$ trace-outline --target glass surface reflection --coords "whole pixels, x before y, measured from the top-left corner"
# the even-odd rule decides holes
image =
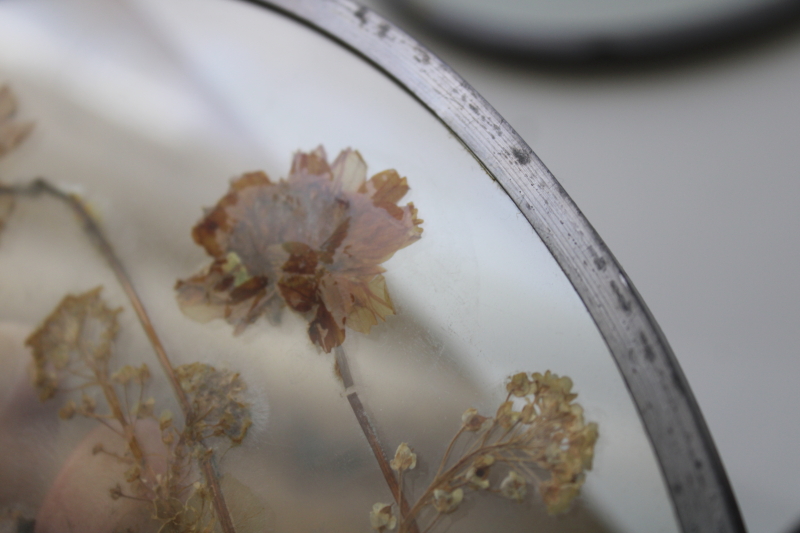
[[[8,371],[0,387],[0,437],[2,444],[0,503],[9,529],[35,519],[35,531],[57,531],[66,522],[82,531],[155,530],[167,523],[176,531],[225,527],[204,518],[217,501],[206,465],[214,470],[237,531],[365,531],[393,525],[413,531],[394,498],[373,452],[379,446],[397,468],[409,506],[428,493],[427,508],[416,517],[421,529],[472,531],[675,531],[677,526],[653,455],[617,367],[580,300],[528,222],[468,152],[422,106],[369,65],[310,30],[271,12],[222,0],[108,2],[72,1],[5,2],[0,8],[0,72],[19,97],[18,120],[37,123],[29,137],[0,162],[0,178],[6,186],[44,177],[63,191],[80,195],[124,266],[176,374],[171,383],[161,368],[129,297],[75,219],[75,209],[56,197],[18,198],[0,238],[0,355]],[[304,180],[309,200],[297,201],[306,219],[319,216],[318,191],[337,186],[333,212],[310,233],[291,216],[280,238],[260,240],[273,226],[259,227],[247,246],[211,245],[191,230],[202,220],[214,219],[214,231],[241,223],[241,213],[223,220],[209,212],[236,184],[267,187],[266,179],[240,176],[262,170],[276,188]],[[46,333],[75,340],[68,357],[108,361],[109,368],[76,366],[70,387],[86,385],[82,391],[52,390],[56,397],[42,404],[30,382],[31,350],[23,344]],[[446,484],[431,486],[450,441],[464,427],[450,454],[454,461],[536,423],[535,417],[557,420],[561,433],[544,432],[540,463],[522,467],[498,450],[472,455]],[[565,454],[582,459],[592,440],[590,422],[600,426],[592,466],[577,498],[557,518],[547,514],[572,498],[546,497],[551,463],[568,470]],[[406,232],[369,262],[342,259],[385,221]],[[173,287],[199,272],[219,275],[188,299],[212,314],[182,312]],[[175,498],[136,500],[136,482],[155,494],[177,456]],[[270,205],[273,189],[259,189],[253,226],[298,195],[288,193]],[[298,150],[308,154],[322,144],[328,152],[327,169],[317,160],[290,166]],[[49,352],[47,372],[57,374],[65,352]],[[357,213],[385,213],[392,219],[368,219],[355,233]],[[114,400],[122,406],[123,418],[92,420],[113,410]],[[334,155],[350,147],[353,151],[337,166]],[[115,330],[112,348],[99,342]],[[270,267],[256,272],[252,256]],[[564,474],[577,484],[580,470]],[[571,377],[573,386],[548,374]],[[580,421],[570,401],[583,407]],[[379,172],[396,168],[398,178]],[[238,196],[229,205],[247,206]]]

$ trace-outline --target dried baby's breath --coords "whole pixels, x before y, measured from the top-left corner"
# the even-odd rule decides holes
[[[462,422],[464,430],[475,432],[485,428],[486,423],[492,419],[484,416],[481,416],[475,408],[468,408],[462,416]]]
[[[583,408],[573,400],[578,396],[572,390],[572,382],[567,376],[561,377],[548,371],[543,374],[518,373],[508,378],[506,386],[508,394],[493,417],[482,416],[474,407],[463,412],[461,427],[449,444],[434,478],[413,506],[399,518],[399,532],[404,533],[410,531],[424,508],[431,506],[437,513],[425,530],[431,529],[440,515],[455,512],[467,496],[474,493],[493,493],[517,501],[523,501],[528,493],[528,485],[536,486],[549,514],[565,512],[579,493],[587,471],[591,469],[598,432],[597,424],[584,422]],[[399,447],[394,463],[406,455],[407,443]],[[402,486],[402,470],[396,469]],[[456,449],[462,449],[461,455],[457,456]]]
[[[370,513],[370,524],[372,529],[381,532],[394,529],[396,526],[397,521],[392,512],[392,505],[383,503],[375,503]]]
[[[522,501],[526,494],[527,490],[527,484],[524,478],[515,471],[511,470],[503,480],[500,485],[500,491],[503,496],[518,501]]]
[[[443,489],[435,489],[433,492],[433,506],[438,512],[446,514],[454,512],[459,506],[463,500],[464,494],[463,490],[460,487],[452,491],[448,491]]]
[[[415,468],[417,460],[417,455],[411,451],[411,449],[407,443],[401,443],[398,447],[394,458],[390,463],[391,468],[397,472],[413,469]]]
[[[194,363],[176,368],[176,373],[182,387],[189,397],[193,406],[193,413],[199,414],[187,423],[185,431],[188,438],[192,441],[198,442],[213,437],[225,437],[235,444],[240,444],[252,423],[249,412],[249,404],[244,400],[243,395],[246,386],[238,373],[216,369],[212,366],[200,363]]]
[[[80,390],[79,400],[69,399],[58,412],[65,421],[78,415],[95,419],[114,429],[125,441],[125,452],[120,455],[107,451],[100,443],[93,448],[93,455],[102,453],[115,458],[125,465],[124,482],[108,489],[110,499],[131,498],[150,503],[153,516],[163,524],[161,531],[176,533],[212,533],[218,525],[211,491],[199,480],[199,464],[214,452],[204,442],[213,437],[223,437],[230,443],[239,444],[250,426],[249,405],[241,398],[246,386],[238,374],[197,363],[178,367],[175,371],[180,384],[192,403],[191,413],[183,427],[177,427],[170,411],[165,411],[155,420],[155,399],[144,397],[144,390],[152,375],[147,365],[127,366],[112,371],[113,344],[119,328],[117,317],[121,310],[108,307],[103,300],[99,287],[82,295],[67,295],[26,342],[32,349],[35,373],[34,383],[41,399],[46,400],[63,391]],[[166,458],[166,470],[155,473],[151,465],[152,456],[145,454],[137,436],[137,428],[147,420],[161,432]],[[139,398],[129,403],[129,398]]]

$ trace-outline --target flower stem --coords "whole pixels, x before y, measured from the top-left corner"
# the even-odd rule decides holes
[[[402,492],[402,488],[394,474],[376,432],[367,415],[363,405],[356,390],[347,394],[347,398],[361,428],[371,448],[386,482],[392,494],[400,509],[401,515],[405,521],[410,511],[410,507]],[[345,389],[350,389],[354,384],[345,352],[341,346],[336,346],[335,351],[335,362],[337,374],[340,378]],[[409,533],[420,533],[415,520],[411,518],[406,526]]]
[[[130,277],[98,223],[79,196],[65,192],[41,178],[37,178],[28,184],[20,186],[10,186],[0,185],[0,195],[25,196],[37,197],[43,194],[51,196],[65,203],[79,218],[87,235],[109,265],[127,296],[140,322],[171,385],[186,420],[192,419],[192,406],[186,393],[181,386],[163,345],[146,310],[131,281]],[[201,454],[200,463],[203,474],[211,493],[216,516],[224,533],[236,533],[221,487],[219,479],[210,454]]]

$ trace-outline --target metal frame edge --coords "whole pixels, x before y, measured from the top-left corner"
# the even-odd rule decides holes
[[[544,242],[580,296],[608,346],[629,389],[660,464],[679,523],[685,533],[742,533],[746,532],[734,494],[710,434],[687,381],[667,341],[644,302],[611,252],[560,184],[511,126],[466,82],[447,65],[403,31],[365,7],[348,0],[238,0],[277,11],[324,34],[376,66],[430,110],[455,135],[509,195]]]

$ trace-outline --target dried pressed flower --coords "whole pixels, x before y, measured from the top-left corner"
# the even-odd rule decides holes
[[[563,483],[553,479],[544,482],[540,484],[539,489],[543,500],[547,507],[548,513],[553,514],[558,514],[564,512],[570,507],[571,503],[579,493],[581,487],[583,483],[582,477],[575,482],[567,483]]]
[[[518,373],[508,378],[506,385],[507,395],[493,418],[481,416],[475,408],[467,409],[462,416],[462,425],[448,445],[435,476],[420,498],[400,520],[399,531],[405,533],[412,532],[414,521],[424,516],[420,510],[431,505],[440,514],[453,512],[470,493],[488,492],[521,502],[528,492],[528,484],[536,485],[549,513],[556,514],[567,510],[583,485],[586,471],[591,469],[598,432],[597,423],[584,423],[583,408],[573,401],[577,396],[572,390],[572,380],[547,372],[543,374]],[[515,403],[522,404],[521,413],[514,410]],[[460,458],[456,456],[456,450],[462,450]]]
[[[522,413],[513,411],[513,402],[509,401],[505,401],[499,408],[496,414],[496,422],[502,427],[506,429],[512,428],[520,419]]]
[[[463,499],[464,495],[463,491],[460,487],[452,491],[448,491],[443,489],[435,489],[433,493],[433,506],[438,512],[446,514],[454,512],[459,506]]]
[[[390,463],[391,468],[396,471],[401,472],[407,470],[414,469],[416,465],[417,455],[411,451],[411,449],[408,444],[404,442],[399,445],[394,458]]]
[[[475,408],[469,408],[462,414],[462,425],[465,430],[475,432],[485,428],[486,425],[490,418],[483,416],[481,416]]]
[[[523,397],[535,391],[530,389],[535,384],[528,377],[527,373],[521,372],[512,376],[506,386],[508,392],[517,397]]]
[[[375,503],[370,513],[370,522],[371,528],[377,531],[382,532],[386,530],[391,530],[395,528],[397,521],[392,512],[392,508],[391,504],[379,503]]]
[[[536,416],[536,412],[534,403],[526,403],[523,407],[520,413],[520,421],[524,424],[532,424]]]
[[[500,491],[503,496],[518,501],[522,501],[527,492],[525,479],[514,470],[510,470],[507,475],[502,481],[500,485]]]
[[[252,424],[250,416],[249,405],[244,399],[243,394],[246,387],[239,374],[224,370],[218,370],[209,365],[198,363],[178,366],[175,370],[182,387],[191,400],[194,417],[186,422],[186,427],[184,431],[192,442],[198,442],[211,437],[226,437],[234,444],[240,444]]]
[[[25,342],[32,350],[35,371],[34,382],[41,399],[45,400],[54,396],[58,389],[59,383],[68,373],[71,366],[78,365],[85,365],[92,369],[106,366],[111,353],[112,343],[118,331],[117,316],[122,309],[109,309],[100,298],[101,287],[78,296],[69,295],[65,297],[56,309],[46,318],[44,322]]]
[[[285,304],[309,320],[308,334],[313,342],[328,353],[345,340],[345,326],[363,333],[395,312],[380,266],[397,251],[419,239],[423,228],[412,203],[400,208],[397,203],[409,190],[406,180],[393,170],[386,170],[366,179],[366,165],[357,151],[343,150],[331,165],[320,146],[313,153],[296,153],[288,179],[274,183],[262,171],[246,174],[233,181],[229,191],[193,229],[193,238],[215,259],[203,272],[177,283],[178,300],[184,313],[200,321],[223,318],[233,325],[237,334],[263,315],[274,319]]]
[[[493,455],[488,454],[477,457],[464,475],[465,480],[474,488],[479,489],[488,489],[490,485],[490,481],[488,479],[490,468],[494,463],[495,459]]]

